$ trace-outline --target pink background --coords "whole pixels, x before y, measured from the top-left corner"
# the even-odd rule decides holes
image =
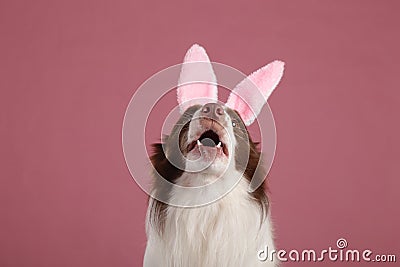
[[[1,1],[0,6],[0,103],[2,110],[0,117],[0,266],[141,266],[145,245],[144,222],[147,198],[130,176],[124,161],[121,143],[121,129],[125,109],[136,88],[154,73],[170,65],[180,63],[186,50],[195,42],[205,46],[212,59],[233,66],[247,74],[277,57],[287,62],[285,78],[269,102],[275,116],[278,138],[276,158],[270,174],[274,220],[278,247],[285,249],[324,249],[335,245],[337,238],[346,237],[350,248],[370,249],[377,253],[393,253],[400,257],[399,174],[399,71],[400,51],[398,1],[257,1],[252,5],[217,1],[189,3],[120,1],[38,1]],[[314,266],[342,266],[343,263],[325,261]],[[291,263],[286,266],[311,266],[311,263]]]

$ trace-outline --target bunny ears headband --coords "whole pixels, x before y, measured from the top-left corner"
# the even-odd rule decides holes
[[[258,115],[269,97],[278,84],[283,75],[284,67],[284,62],[276,60],[254,72],[235,86],[230,95],[225,105],[232,109],[236,110],[240,115],[246,126],[251,125]],[[203,66],[200,71],[196,65],[192,66],[185,64],[182,66],[177,93],[178,102],[182,113],[191,106],[199,104],[203,105],[209,102],[216,102],[218,99],[218,90],[215,75],[210,61],[205,50],[201,46],[194,44],[187,52],[184,59],[184,63],[192,63],[199,62]],[[208,81],[208,83],[199,83],[185,84],[189,81],[193,81],[193,75],[198,76],[200,72],[203,77],[202,81]],[[257,87],[259,92],[255,91]]]

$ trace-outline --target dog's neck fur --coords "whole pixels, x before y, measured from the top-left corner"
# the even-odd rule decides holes
[[[149,239],[148,250],[156,249],[160,265],[153,266],[200,266],[246,266],[250,263],[255,263],[251,266],[269,266],[257,260],[257,251],[267,246],[273,250],[272,230],[269,216],[265,217],[261,216],[262,212],[260,207],[247,191],[249,182],[245,179],[241,179],[239,183],[226,195],[213,203],[201,207],[187,208],[168,206],[165,213],[165,221],[162,233],[156,231],[153,225],[147,219],[147,232]],[[184,174],[176,182],[184,184],[185,180],[203,179],[205,177],[193,177],[197,174]],[[171,191],[171,196],[184,200],[191,201],[192,195],[175,195]],[[152,212],[150,202],[148,215]],[[235,176],[237,173],[225,174]],[[209,193],[205,190],[204,197]]]

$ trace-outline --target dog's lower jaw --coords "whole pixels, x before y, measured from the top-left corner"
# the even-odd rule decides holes
[[[174,267],[184,267],[191,266],[195,267],[212,266],[278,266],[277,260],[261,262],[258,258],[258,251],[266,247],[270,250],[274,249],[270,216],[263,217],[260,207],[255,201],[250,198],[248,192],[248,182],[243,178],[236,187],[224,197],[206,206],[194,208],[182,208],[170,206],[167,209],[164,227],[161,235],[147,219],[147,233],[148,241],[144,261],[144,267],[159,267],[163,266]],[[153,206],[150,202],[149,209]],[[176,196],[177,198],[186,196]]]

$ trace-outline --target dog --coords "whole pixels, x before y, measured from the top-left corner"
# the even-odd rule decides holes
[[[274,250],[272,223],[270,219],[270,204],[265,190],[267,186],[264,182],[254,190],[248,190],[253,180],[264,181],[266,173],[262,166],[261,154],[256,143],[252,140],[246,127],[254,121],[268,98],[279,82],[283,74],[284,62],[274,61],[253,73],[235,87],[225,104],[217,101],[217,86],[212,83],[178,84],[178,101],[182,114],[170,134],[162,142],[153,145],[153,153],[150,160],[154,169],[153,173],[154,181],[152,195],[149,199],[146,223],[147,244],[144,259],[144,267],[155,267],[252,266],[279,266],[277,260],[261,262],[257,256],[257,252],[266,246]],[[204,49],[198,45],[193,45],[186,54],[180,77],[181,82],[199,69],[192,71],[184,64],[201,62],[206,76],[215,83],[215,78],[210,61]],[[250,87],[250,82],[256,86]],[[169,183],[159,182],[165,180]]]

